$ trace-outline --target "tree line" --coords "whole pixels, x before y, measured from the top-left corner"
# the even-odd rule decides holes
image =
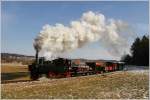
[[[131,46],[130,50],[131,54],[127,54],[122,57],[121,60],[122,61],[126,63],[127,64],[131,65],[144,66],[148,66],[149,64],[149,36],[145,36],[145,35],[141,38],[137,37],[134,41],[132,45]]]

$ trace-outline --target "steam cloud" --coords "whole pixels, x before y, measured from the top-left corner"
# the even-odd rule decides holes
[[[100,41],[100,45],[106,48],[110,54],[111,53],[113,55],[122,55],[123,52],[128,46],[127,38],[128,40],[129,36],[125,35],[127,33],[128,29],[128,24],[120,20],[108,19],[102,14],[100,13],[95,13],[91,11],[89,11],[84,13],[83,13],[82,17],[79,20],[75,21],[71,21],[69,26],[65,26],[62,24],[57,24],[54,26],[49,25],[45,25],[38,35],[35,39],[34,44],[35,49],[39,51],[43,51],[44,53],[43,57],[44,55],[46,58],[50,58],[53,56],[57,56],[62,53],[74,50],[74,49],[79,48],[90,42],[93,42]]]

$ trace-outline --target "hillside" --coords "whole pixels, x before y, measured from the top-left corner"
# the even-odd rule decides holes
[[[10,53],[1,53],[1,62],[4,63],[18,63],[27,64],[31,63],[34,59],[34,56],[30,56],[18,54]]]

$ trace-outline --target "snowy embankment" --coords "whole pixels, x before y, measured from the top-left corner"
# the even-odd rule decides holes
[[[147,66],[135,66],[127,65],[129,66],[125,66],[124,70],[130,72],[137,74],[149,74],[149,67]]]

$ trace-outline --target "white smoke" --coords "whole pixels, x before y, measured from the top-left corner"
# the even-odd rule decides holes
[[[69,26],[65,26],[62,24],[57,24],[54,26],[49,25],[45,25],[36,38],[34,42],[34,46],[36,50],[42,51],[44,54],[43,56],[49,59],[57,57],[60,54],[66,52],[71,51],[77,48],[81,47],[90,42],[100,41],[101,46],[105,47],[112,55],[122,55],[123,51],[125,51],[128,46],[128,41],[127,43],[128,36],[125,37],[125,35],[128,29],[128,24],[120,20],[108,19],[106,19],[104,15],[99,13],[95,13],[91,11],[87,12],[85,12],[79,20],[75,21],[71,21]]]

